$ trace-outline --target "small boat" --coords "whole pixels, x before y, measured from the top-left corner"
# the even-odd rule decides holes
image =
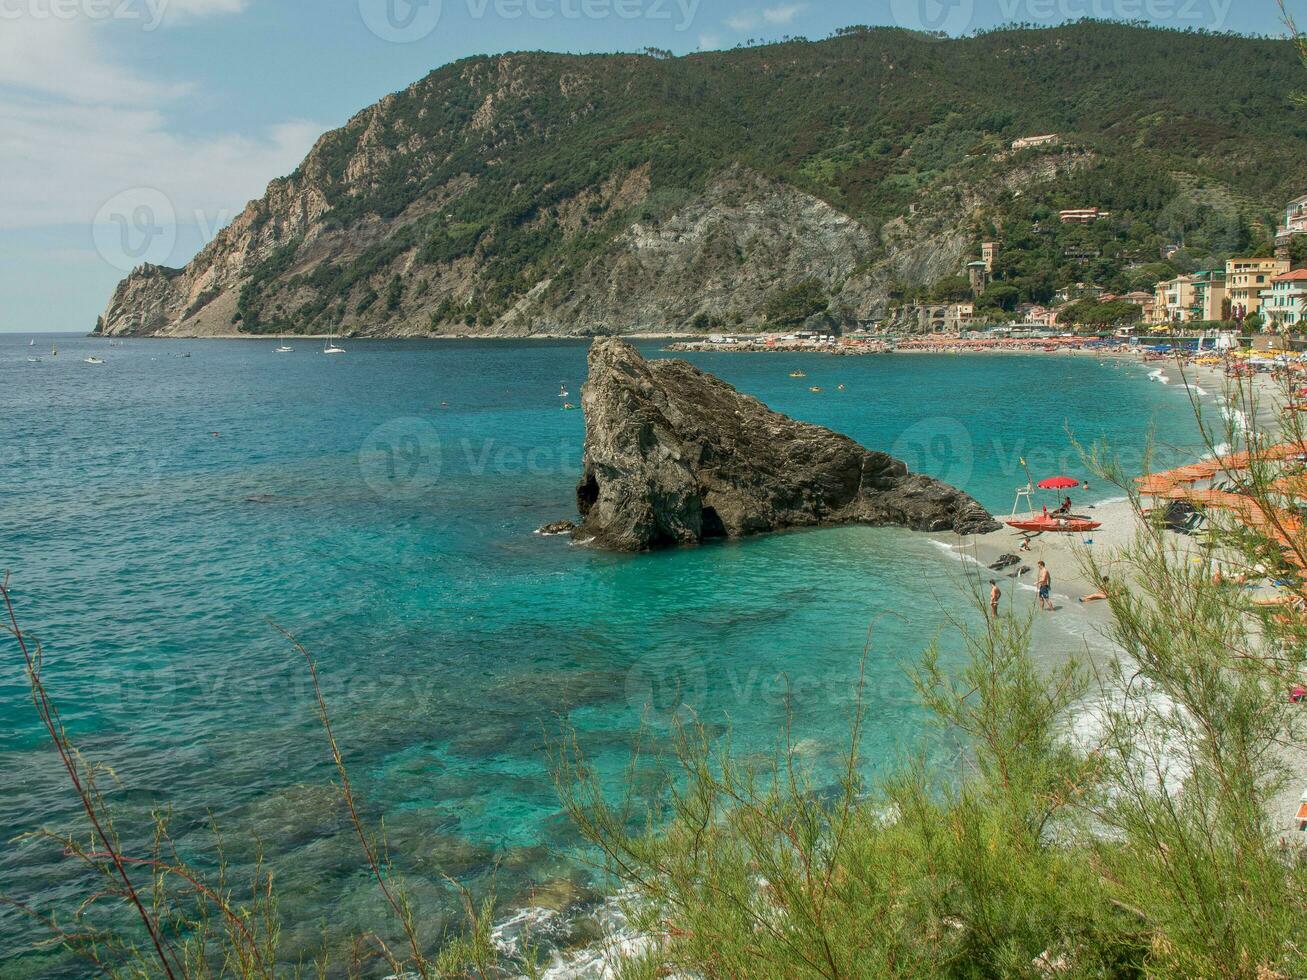
[[[33,338],[29,339],[29,347],[34,347],[35,345],[35,340],[36,339]]]
[[[58,356],[57,344],[52,343],[52,347],[51,356]]]
[[[275,352],[280,354],[293,352],[294,349],[286,344],[283,337],[279,337],[279,346],[275,348]]]
[[[578,407],[571,403],[566,403],[562,406],[562,410],[567,411],[574,411]]]
[[[809,390],[814,393],[818,393],[822,392],[822,388],[818,386],[812,386]]]
[[[790,373],[789,376],[791,378],[799,379],[807,377],[806,373],[801,370],[797,370]]]
[[[101,365],[105,363],[103,359],[93,356],[89,356],[83,359],[85,363],[95,365]]]
[[[1065,534],[1090,532],[1101,528],[1102,523],[1079,518],[1060,518],[1052,516],[1034,518],[1026,520],[1010,521],[1006,522],[1008,526],[1021,531],[1036,533],[1061,533]]]
[[[559,398],[568,398],[570,394],[567,388],[565,383],[560,385]]]
[[[42,359],[39,357],[27,357],[27,362],[32,363],[41,363]]]
[[[344,349],[339,347],[334,344],[334,335],[330,335],[324,346],[322,353],[325,354],[342,354],[346,352]]]

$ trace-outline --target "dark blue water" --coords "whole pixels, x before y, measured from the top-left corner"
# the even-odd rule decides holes
[[[339,929],[380,927],[381,911],[339,807],[302,660],[268,621],[291,629],[318,658],[327,699],[369,819],[384,818],[396,863],[423,909],[433,943],[451,903],[442,872],[484,889],[492,876],[506,906],[530,901],[536,887],[576,892],[586,882],[547,770],[546,744],[569,726],[611,786],[619,786],[635,733],[645,724],[655,766],[674,717],[703,719],[746,752],[773,749],[791,710],[798,751],[820,771],[842,751],[866,627],[881,612],[870,664],[866,757],[872,770],[914,743],[923,725],[902,668],[941,632],[945,660],[959,654],[943,613],[961,613],[958,566],[929,538],[891,530],[832,529],[639,557],[604,555],[531,533],[542,523],[572,516],[585,420],[560,404],[579,400],[587,350],[582,343],[347,342],[348,354],[327,358],[311,340],[280,356],[273,342],[60,340],[55,358],[49,340],[0,335],[0,390],[5,394],[0,486],[0,568],[9,570],[23,624],[45,641],[49,685],[83,751],[115,768],[125,825],[170,802],[183,851],[204,861],[207,811],[225,826],[235,869],[251,860],[248,832],[257,829],[278,872],[288,953],[314,945],[324,921]],[[1141,365],[1089,358],[898,356],[856,358],[707,354],[689,358],[781,411],[829,426],[965,488],[1003,514],[1026,473],[1084,475],[1067,429],[1084,442],[1104,437],[1135,459],[1154,425],[1161,443],[1192,444],[1194,425],[1184,392],[1148,383]],[[32,709],[16,648],[0,659],[0,826],[7,837],[42,824],[67,825],[72,803]],[[10,845],[0,859],[0,888],[43,908],[69,892],[68,866],[48,845]],[[34,933],[14,913],[0,908],[0,974],[20,976],[58,970],[60,958],[20,953]]]

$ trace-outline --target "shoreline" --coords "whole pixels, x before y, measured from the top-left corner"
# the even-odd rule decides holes
[[[588,342],[606,334],[556,334],[538,333],[510,336],[505,335],[449,334],[410,334],[393,336],[329,334],[256,334],[234,333],[206,334],[123,334],[109,335],[71,331],[63,335],[93,340],[180,341],[229,340],[294,342],[298,340],[323,340],[332,339],[343,342],[368,341],[567,341]],[[637,333],[614,334],[624,340],[694,340],[697,336],[677,333]],[[15,331],[17,336],[39,336],[42,334],[31,334]]]

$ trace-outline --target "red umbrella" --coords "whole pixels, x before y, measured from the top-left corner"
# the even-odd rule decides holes
[[[1080,485],[1080,481],[1067,477],[1056,477],[1041,481],[1037,485],[1039,489],[1050,490],[1062,490],[1075,488]]]

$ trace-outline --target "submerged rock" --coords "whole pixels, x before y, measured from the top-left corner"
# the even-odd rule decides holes
[[[586,423],[584,471],[576,493],[582,522],[574,533],[577,540],[614,550],[637,551],[759,534],[790,528],[859,524],[974,534],[998,530],[999,524],[969,495],[929,477],[909,473],[904,463],[886,454],[870,451],[826,428],[789,419],[682,360],[645,361],[633,347],[617,338],[600,338],[591,346],[588,380],[582,392]]]

